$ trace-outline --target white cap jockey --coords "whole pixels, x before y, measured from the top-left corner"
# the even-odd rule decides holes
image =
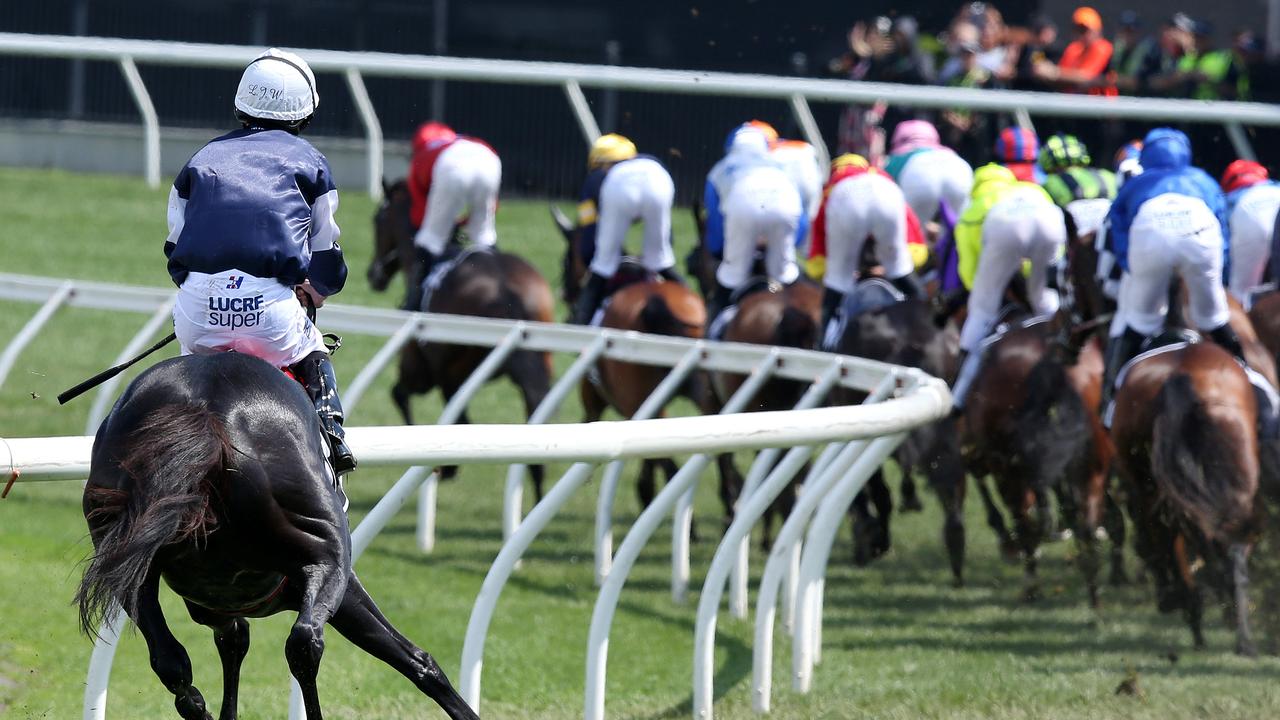
[[[290,124],[302,124],[313,115],[318,105],[315,77],[307,62],[295,54],[272,47],[261,54],[246,67],[237,89],[234,103],[238,115]]]

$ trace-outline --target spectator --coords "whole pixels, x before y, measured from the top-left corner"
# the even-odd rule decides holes
[[[883,16],[876,18],[870,28],[866,22],[860,21],[854,24],[848,35],[849,51],[831,61],[828,66],[829,71],[851,80],[869,80],[874,78],[873,65],[891,53],[893,42],[891,38],[892,21]],[[848,105],[841,116],[838,140],[838,150],[843,153],[850,152],[876,159],[884,155],[884,133],[882,122],[887,106],[883,103],[876,103],[869,107],[857,104]]]
[[[1141,22],[1138,14],[1132,11],[1125,11],[1120,16],[1119,27],[1113,47],[1111,66],[1118,90],[1125,93],[1137,93],[1140,89],[1140,81],[1142,70],[1158,60],[1160,49],[1154,38],[1141,34]]]
[[[866,78],[874,81],[922,85],[934,84],[937,76],[934,58],[921,48],[918,36],[918,24],[912,16],[902,16],[893,21],[889,37],[890,43],[883,56],[874,61]],[[881,121],[881,128],[896,126],[899,122],[916,117],[919,113],[909,107],[891,104],[887,106]],[[877,157],[883,153],[871,153]]]
[[[1139,73],[1139,94],[1146,94],[1177,97],[1185,94],[1188,78],[1186,73],[1182,68],[1184,58],[1193,54],[1193,44],[1192,31],[1195,23],[1190,17],[1182,13],[1176,13],[1162,26],[1159,44],[1159,52],[1150,58],[1148,63]]]
[[[1107,80],[1106,74],[1113,52],[1112,44],[1102,36],[1102,23],[1099,14],[1092,7],[1080,6],[1073,13],[1072,20],[1077,39],[1068,45],[1057,65],[1046,60],[1036,65],[1036,72],[1042,79],[1056,83],[1060,88],[1070,91],[1101,95],[1114,96],[1117,88]]]
[[[1049,89],[1046,83],[1036,76],[1034,71],[1036,66],[1043,62],[1052,62],[1056,60],[1056,53],[1054,47],[1058,37],[1058,28],[1051,18],[1046,15],[1037,15],[1032,18],[1030,32],[1024,44],[1017,48],[1013,62],[1014,72],[1012,87],[1019,90],[1044,90]]]
[[[1190,97],[1202,100],[1238,100],[1241,94],[1241,81],[1245,81],[1245,91],[1247,95],[1247,82],[1242,61],[1238,59],[1234,51],[1214,49],[1212,24],[1203,20],[1195,22],[1193,29],[1195,52],[1183,56],[1178,68],[1185,72],[1194,84],[1191,88]]]
[[[990,146],[991,120],[986,114],[976,113],[966,108],[957,107],[945,110],[942,114],[941,133],[945,144],[956,149],[963,156],[971,159],[984,156]],[[960,24],[956,29],[967,38],[959,43],[958,71],[947,84],[952,86],[982,88],[991,86],[993,79],[991,73],[979,63],[980,47],[976,41],[977,28],[968,24]],[[967,39],[971,29],[974,39]]]

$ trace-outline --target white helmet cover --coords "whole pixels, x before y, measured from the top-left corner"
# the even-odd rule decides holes
[[[236,92],[235,108],[254,118],[292,122],[307,118],[315,112],[318,101],[314,75],[307,62],[295,54],[272,47],[254,59],[245,69]]]

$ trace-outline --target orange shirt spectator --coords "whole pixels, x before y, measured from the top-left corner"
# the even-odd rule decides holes
[[[1114,82],[1107,76],[1107,69],[1113,53],[1113,45],[1102,36],[1102,21],[1097,11],[1090,7],[1083,6],[1076,9],[1071,18],[1078,38],[1068,45],[1057,65],[1045,62],[1036,67],[1036,73],[1044,79],[1054,81],[1067,90],[1085,91],[1095,95],[1115,96],[1117,92]]]

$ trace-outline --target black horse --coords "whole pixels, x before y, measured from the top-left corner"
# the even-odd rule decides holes
[[[324,624],[329,623],[354,644],[400,671],[455,719],[478,717],[455,691],[433,658],[396,632],[353,573],[347,517],[324,455],[325,441],[312,406],[301,386],[267,363],[244,354],[226,353],[170,359],[141,374],[128,388],[97,431],[83,507],[95,549],[76,595],[82,628],[91,635],[115,602],[121,604],[146,638],[153,670],[174,697],[178,714],[186,720],[213,720],[201,694],[192,683],[192,661],[166,624],[158,597],[161,577],[182,598],[193,621],[211,628],[223,664],[224,688],[219,720],[235,719],[240,665],[249,648],[249,617],[263,617],[287,610],[299,613],[284,647],[287,661],[302,690],[307,717],[322,720],[316,678],[324,647]]]

